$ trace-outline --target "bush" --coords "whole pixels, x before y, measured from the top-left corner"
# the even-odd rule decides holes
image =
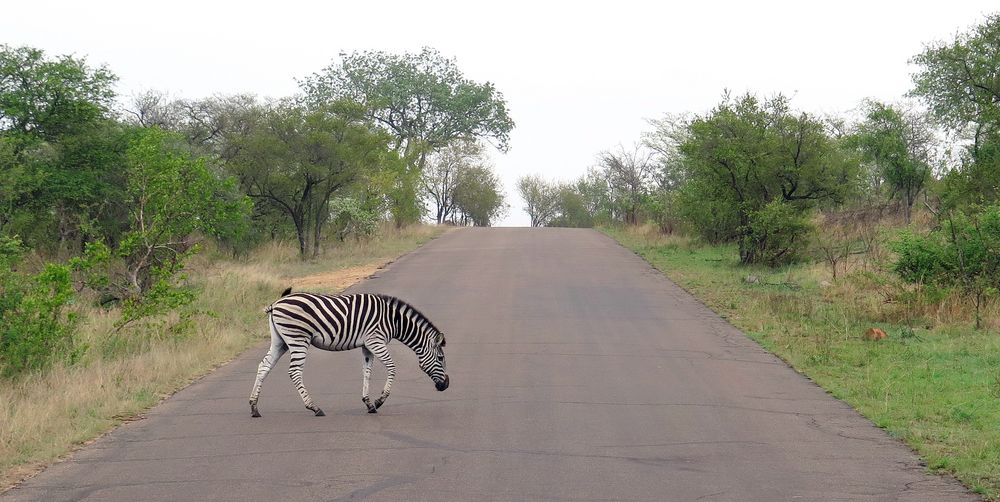
[[[675,202],[679,216],[693,228],[699,237],[711,244],[717,244],[733,241],[739,234],[739,215],[736,209],[738,204],[735,200],[727,198],[717,192],[710,184],[697,180],[691,180],[678,191]]]
[[[337,197],[330,201],[331,222],[335,229],[335,233],[340,241],[344,241],[347,237],[352,236],[358,238],[371,237],[377,232],[380,219],[376,213],[365,208],[357,198]]]
[[[996,296],[1000,288],[1000,205],[992,205],[978,212],[972,210],[968,213],[957,211],[947,215],[941,227],[926,235],[906,234],[892,246],[899,256],[893,268],[903,279],[913,283],[930,283],[947,287],[958,287],[966,294],[972,296],[975,303],[977,330],[981,325],[981,307],[988,297]]]
[[[742,263],[762,263],[773,267],[797,261],[808,246],[808,236],[813,229],[804,212],[780,199],[776,199],[757,211],[751,213],[748,228],[742,232],[743,236],[740,248]]]
[[[0,236],[0,372],[6,377],[46,367],[54,360],[62,356],[73,358],[75,317],[72,313],[65,313],[65,309],[74,299],[70,268],[65,265],[49,263],[38,275],[29,276],[15,270],[23,255],[24,250],[19,240]]]

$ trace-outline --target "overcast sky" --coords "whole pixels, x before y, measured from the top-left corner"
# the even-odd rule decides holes
[[[395,2],[238,2],[174,0],[170,2],[38,1],[5,3],[0,21],[0,43],[35,46],[53,54],[86,56],[91,64],[107,64],[120,78],[118,92],[124,96],[152,88],[187,98],[248,92],[268,97],[288,96],[298,90],[295,80],[329,65],[340,52],[371,49],[415,52],[428,45],[457,60],[459,67],[473,80],[494,82],[506,99],[516,124],[508,155],[494,154],[495,164],[505,183],[511,208],[503,225],[527,225],[529,221],[514,190],[514,180],[523,174],[540,173],[549,178],[569,180],[582,174],[601,150],[636,141],[650,119],[667,113],[706,112],[718,102],[723,90],[790,95],[795,108],[818,113],[844,113],[854,108],[865,97],[896,101],[910,88],[913,69],[906,61],[930,41],[949,39],[999,8],[995,1],[900,2],[864,1],[816,2],[664,2],[602,1],[591,7],[579,2]]]

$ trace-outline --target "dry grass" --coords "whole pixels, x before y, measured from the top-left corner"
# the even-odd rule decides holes
[[[295,247],[287,243],[270,243],[240,261],[223,259],[215,252],[206,252],[191,264],[192,283],[203,291],[188,310],[114,334],[113,324],[119,313],[81,308],[84,319],[78,340],[88,348],[82,360],[73,365],[57,365],[42,375],[30,375],[15,382],[4,382],[0,389],[0,489],[12,485],[62,455],[142,413],[151,406],[268,336],[261,322],[261,310],[287,285],[327,292],[339,291],[372,274],[376,269],[444,232],[445,228],[418,226],[402,230],[386,229],[378,238],[365,242],[349,242],[332,249],[318,259],[304,262],[298,259]]]

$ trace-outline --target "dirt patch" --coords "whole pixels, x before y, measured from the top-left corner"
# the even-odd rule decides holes
[[[293,291],[307,291],[319,293],[334,293],[339,292],[374,274],[381,266],[372,264],[353,267],[291,279]]]

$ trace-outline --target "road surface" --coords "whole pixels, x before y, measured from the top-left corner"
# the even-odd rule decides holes
[[[412,302],[446,333],[450,389],[439,393],[418,369],[414,354],[396,343],[394,353],[399,368],[393,394],[377,415],[369,415],[360,400],[361,354],[311,351],[305,367],[305,383],[327,416],[318,418],[304,408],[286,375],[287,356],[265,382],[260,403],[262,418],[250,419],[247,398],[265,342],[151,410],[146,419],[127,424],[1,497],[1,501],[274,500],[478,501],[483,500],[604,500],[689,501],[870,500],[938,501],[977,500],[952,479],[926,474],[915,454],[755,344],[632,253],[596,231],[569,229],[464,229],[445,234],[351,290],[394,294]],[[375,396],[385,375],[376,364]],[[266,339],[265,318],[261,316],[261,339]]]

